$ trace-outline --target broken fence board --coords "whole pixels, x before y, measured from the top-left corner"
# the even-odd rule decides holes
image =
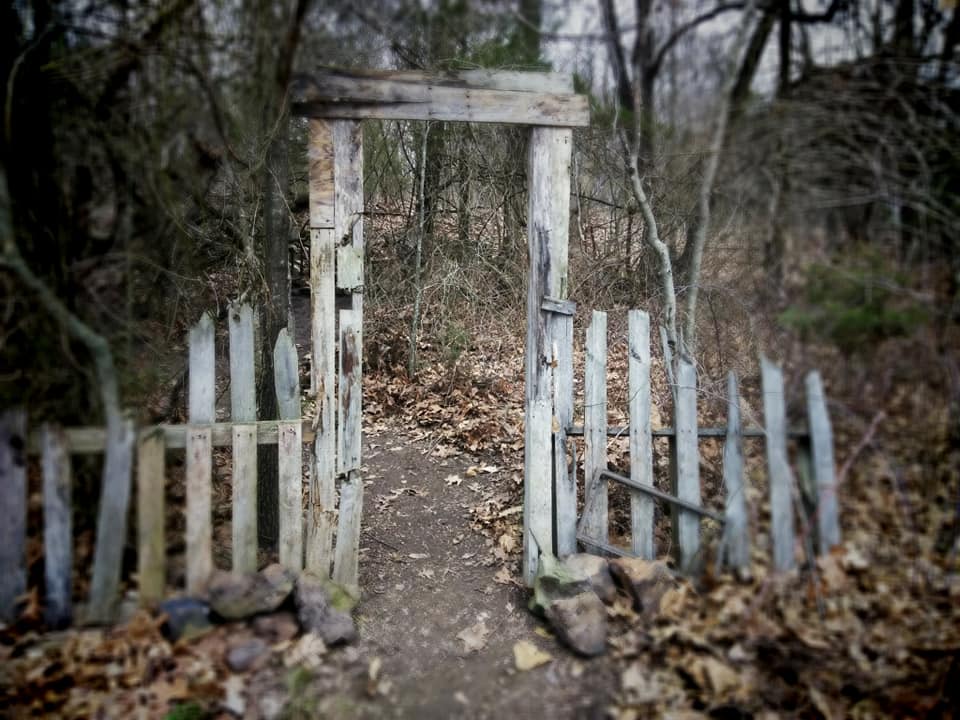
[[[650,372],[651,362],[648,313],[635,309],[628,312],[629,356],[629,403],[630,433],[629,438],[631,479],[636,483],[653,487],[654,482],[651,425],[651,405]],[[640,558],[652,560],[657,556],[654,541],[654,501],[634,490],[631,494],[631,533],[633,553]]]
[[[20,409],[4,411],[0,416],[0,622],[13,622],[17,613],[17,601],[26,591],[26,526],[27,514],[26,445],[27,435],[25,410]]]
[[[817,511],[818,549],[820,553],[826,553],[841,542],[832,431],[822,379],[818,371],[808,373],[805,380],[813,471],[817,494]]]
[[[697,505],[701,504],[697,423],[697,387],[696,368],[689,362],[681,358],[677,364],[677,372],[675,390],[675,420],[676,430],[675,445],[676,461],[673,493],[679,498]],[[675,546],[678,552],[678,564],[682,571],[688,573],[695,572],[700,561],[700,518],[689,510],[674,508],[672,525]]]
[[[728,374],[727,417],[727,434],[723,449],[723,480],[726,496],[725,508],[726,524],[724,529],[723,552],[722,559],[726,565],[742,572],[749,570],[750,554],[750,541],[744,480],[744,467],[742,443],[739,394],[736,374],[732,371]]]
[[[585,372],[584,429],[585,449],[584,453],[585,485],[584,509],[580,529],[582,534],[604,543],[608,542],[608,483],[599,473],[607,468],[607,394],[606,381],[607,359],[607,314],[601,311],[594,311],[587,331]]]
[[[363,494],[363,482],[358,472],[353,472],[341,483],[340,494],[340,508],[334,564],[333,579],[355,593],[359,593],[359,577],[358,566]]]
[[[138,446],[137,465],[137,480],[138,575],[140,605],[149,605],[160,601],[164,598],[166,565],[165,550],[165,449],[163,433],[158,429],[152,433],[141,436]]]
[[[338,421],[338,473],[343,475],[360,468],[362,407],[362,372],[360,352],[360,319],[354,310],[341,310],[339,314],[340,323],[340,363]]]
[[[48,625],[56,629],[68,626],[72,619],[72,603],[71,599],[73,560],[72,510],[71,497],[71,470],[69,457],[61,430],[57,427],[47,424],[43,428],[42,474],[43,478],[44,560],[46,586],[45,619]],[[123,545],[121,541],[113,539],[116,544]]]
[[[784,387],[782,370],[765,356],[761,356],[761,372],[770,492],[773,569],[779,572],[790,570],[795,566],[795,541],[791,473],[788,462],[786,443],[786,415]]]
[[[132,482],[133,457],[136,432],[131,418],[118,418],[108,425],[108,442],[105,454],[102,486],[98,516],[92,575],[88,603],[86,621],[101,624],[113,622],[116,618],[124,548],[126,544],[128,515]]]

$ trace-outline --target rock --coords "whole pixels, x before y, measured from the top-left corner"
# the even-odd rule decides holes
[[[269,650],[267,643],[259,637],[254,637],[232,642],[225,653],[225,661],[230,670],[236,673],[242,673],[254,667],[265,657]]]
[[[297,580],[294,594],[298,619],[303,630],[318,635],[327,646],[352,642],[357,636],[355,625],[347,607],[352,608],[354,602],[351,595],[330,580],[306,571]],[[340,603],[339,608],[334,603]]]
[[[211,608],[220,616],[229,620],[239,620],[259,614],[272,612],[281,606],[291,593],[295,580],[295,574],[279,565],[274,564],[257,573],[236,573],[219,571],[214,574],[209,583],[208,590]]]
[[[593,592],[589,579],[574,573],[554,556],[548,553],[541,553],[537,575],[534,582],[533,595],[530,600],[529,607],[531,611],[540,616],[544,616],[548,607],[556,600],[566,598],[573,597],[585,592]]]
[[[164,636],[173,642],[182,639],[190,639],[204,633],[212,627],[209,604],[201,600],[187,597],[170,599],[161,602],[158,608],[158,613],[167,617],[161,627]]]
[[[612,578],[607,560],[604,558],[586,553],[579,553],[568,556],[562,560],[563,566],[575,577],[588,580],[592,589],[605,604],[612,604],[616,596],[616,587]]]
[[[591,590],[572,597],[556,599],[546,609],[546,616],[558,637],[573,650],[582,655],[589,657],[601,654],[605,651],[607,634],[607,621],[606,608],[598,596]]]
[[[275,644],[293,639],[299,632],[299,626],[293,613],[286,611],[283,611],[259,616],[253,620],[252,626],[254,633],[270,644]]]
[[[636,558],[618,558],[610,561],[609,568],[615,582],[632,598],[634,610],[649,615],[656,614],[659,610],[660,600],[667,591],[677,585],[670,569],[661,561],[649,561]]]

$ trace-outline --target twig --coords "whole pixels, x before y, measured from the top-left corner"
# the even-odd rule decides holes
[[[873,418],[861,439],[851,451],[837,475],[836,482],[838,488],[845,480],[858,456],[871,444],[874,436],[879,425],[886,417],[886,411],[880,410]]]

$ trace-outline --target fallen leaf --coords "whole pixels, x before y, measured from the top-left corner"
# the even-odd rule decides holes
[[[427,553],[411,553],[407,556],[411,559],[418,560],[426,559],[431,556]]]
[[[445,482],[447,486],[459,486],[464,480],[457,475],[450,475],[445,478]],[[469,476],[469,470],[466,474]]]
[[[477,652],[483,649],[486,645],[490,630],[486,625],[484,621],[481,620],[469,628],[462,630],[457,636],[464,644],[464,648],[466,652]]]
[[[548,653],[539,649],[529,641],[522,640],[514,643],[513,650],[516,669],[522,671],[528,671],[540,666],[552,660],[552,656]]]

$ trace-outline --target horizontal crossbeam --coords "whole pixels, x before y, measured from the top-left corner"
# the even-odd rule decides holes
[[[697,434],[701,438],[725,438],[727,434],[727,429],[722,427],[698,428]],[[607,435],[612,437],[629,436],[629,426],[608,426]],[[760,438],[765,437],[765,431],[760,428],[744,428],[739,435],[746,438]],[[652,437],[665,437],[672,438],[676,434],[674,428],[667,427],[651,430]],[[809,437],[809,432],[803,428],[793,428],[787,431],[788,438],[803,439]],[[566,429],[566,437],[582,437],[585,429],[581,426],[571,426]]]
[[[599,470],[598,476],[610,479],[632,489],[681,508],[712,519],[723,524],[725,520],[723,515],[693,503],[686,501],[647,485],[636,482],[630,478],[607,470]]]

